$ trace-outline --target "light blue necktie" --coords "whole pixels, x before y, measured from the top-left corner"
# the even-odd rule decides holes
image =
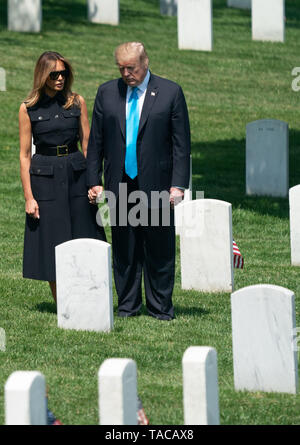
[[[128,176],[133,180],[137,175],[137,163],[136,146],[138,133],[139,123],[139,109],[138,102],[137,87],[134,87],[131,95],[128,102],[128,106],[126,122],[126,146],[125,167],[125,171]]]

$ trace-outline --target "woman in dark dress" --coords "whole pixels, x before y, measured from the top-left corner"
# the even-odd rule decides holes
[[[97,206],[90,204],[88,199],[86,181],[86,157],[89,134],[89,126],[86,103],[81,96],[71,91],[73,79],[72,68],[69,62],[57,52],[45,52],[39,58],[35,68],[33,88],[25,102],[21,104],[19,115],[20,141],[20,168],[25,200],[26,220],[24,244],[23,273],[24,278],[44,280],[49,282],[54,300],[56,301],[55,246],[67,241],[78,238],[93,238],[105,241],[105,231],[96,221]],[[31,159],[32,136],[37,150]],[[82,152],[78,150],[78,141],[80,141]]]

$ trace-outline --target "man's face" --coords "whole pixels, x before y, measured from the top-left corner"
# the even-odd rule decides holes
[[[123,80],[128,86],[133,87],[140,85],[143,81],[147,73],[148,68],[143,63],[142,65],[138,56],[128,56],[119,59],[117,63]]]

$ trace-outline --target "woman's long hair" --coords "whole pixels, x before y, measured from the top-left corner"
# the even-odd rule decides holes
[[[66,100],[64,107],[65,109],[69,108],[73,105],[80,106],[79,96],[75,93],[72,93],[71,88],[74,79],[73,75],[73,71],[70,62],[57,52],[47,51],[42,54],[39,58],[35,66],[33,87],[31,91],[27,97],[25,103],[27,107],[32,107],[38,102],[42,95],[45,91],[45,85],[51,71],[55,71],[56,64],[57,60],[63,62],[68,73],[65,79],[64,87],[62,93]]]

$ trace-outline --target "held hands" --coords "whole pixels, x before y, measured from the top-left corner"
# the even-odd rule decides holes
[[[170,203],[172,208],[182,201],[182,200],[184,196],[184,190],[179,189],[175,187],[171,187],[170,190]],[[96,201],[97,197],[100,197],[104,190],[103,186],[94,186],[89,189],[88,194],[89,202],[92,204],[96,204]]]
[[[33,198],[26,200],[25,206],[25,210],[27,214],[31,217],[35,219],[40,219],[39,208],[37,201]]]
[[[175,187],[171,187],[170,190],[170,203],[172,208],[178,204],[183,200],[184,196],[184,190]]]
[[[99,199],[101,195],[102,194],[104,189],[103,186],[93,186],[95,187],[91,187],[88,192],[88,196],[90,204],[96,204],[96,200],[98,196]]]

